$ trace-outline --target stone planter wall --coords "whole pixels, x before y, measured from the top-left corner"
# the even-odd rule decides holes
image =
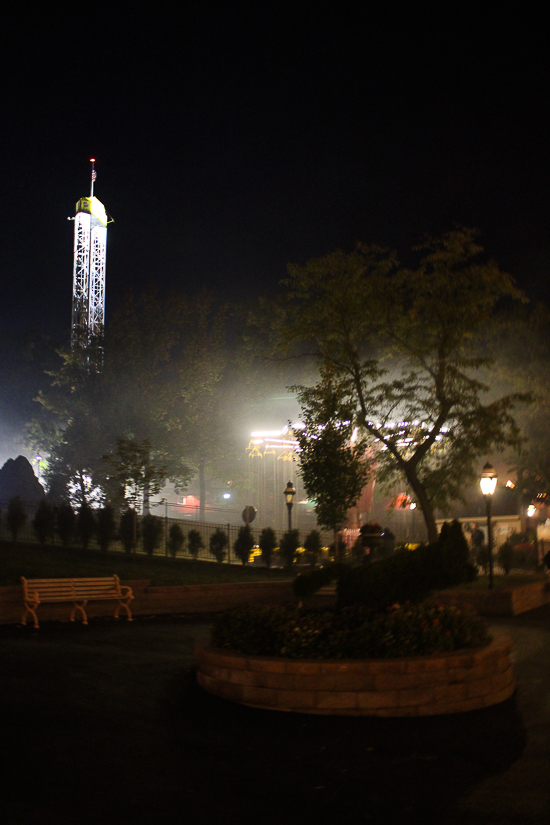
[[[472,589],[462,590],[458,588],[438,593],[436,598],[438,602],[443,604],[458,601],[472,605],[479,614],[487,617],[508,616],[514,616],[550,603],[550,582],[546,579],[541,581],[518,586],[508,589]]]
[[[338,661],[294,660],[238,654],[210,647],[196,647],[198,683],[207,691],[223,698],[259,708],[315,714],[388,716],[422,716],[463,712],[486,707],[507,700],[516,688],[510,659],[511,641],[504,637],[499,637],[486,647],[446,654],[383,660],[342,660]]]

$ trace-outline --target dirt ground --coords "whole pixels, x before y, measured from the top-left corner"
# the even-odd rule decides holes
[[[12,626],[0,628],[1,793],[0,816],[3,825],[59,825],[187,822],[196,825],[231,822],[287,825],[317,823],[441,823],[445,825],[549,823],[550,819],[550,606],[494,625],[514,638],[518,691],[512,699],[494,708],[453,716],[398,720],[306,716],[251,709],[229,703],[204,693],[194,684],[194,641],[208,636],[209,624],[191,617],[91,622],[89,626],[44,623],[39,631]]]

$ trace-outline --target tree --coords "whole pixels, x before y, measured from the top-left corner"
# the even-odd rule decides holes
[[[136,510],[132,509],[128,509],[121,515],[119,526],[119,536],[124,548],[125,552],[129,554],[136,551],[137,547],[137,543],[140,533]]]
[[[69,502],[62,502],[56,509],[56,526],[57,532],[65,549],[69,547],[74,535],[76,526],[76,517],[73,508]]]
[[[169,531],[169,539],[168,544],[170,553],[174,559],[180,551],[181,552],[185,543],[185,537],[179,524],[172,524]]]
[[[24,503],[20,496],[16,495],[9,500],[7,512],[6,521],[8,529],[12,536],[13,542],[16,543],[19,534],[25,525],[27,520],[27,515]]]
[[[96,530],[96,522],[94,512],[88,504],[82,503],[78,511],[76,523],[76,531],[85,551],[87,550],[90,542]]]
[[[283,561],[285,568],[290,569],[295,561],[297,550],[300,545],[299,531],[296,529],[292,529],[283,533],[279,547],[279,555]]]
[[[153,459],[151,442],[146,438],[142,443],[117,437],[115,451],[111,454],[103,456],[103,461],[111,468],[111,472],[107,475],[107,479],[112,481],[116,487],[124,491],[124,500],[128,506],[135,507],[143,498],[145,511],[149,495],[154,495],[160,492],[168,474],[167,467],[158,465]]]
[[[154,554],[155,549],[159,547],[162,539],[163,527],[162,519],[151,514],[148,514],[143,517],[141,526],[143,547],[146,553],[150,556]]]
[[[214,556],[217,562],[221,564],[225,559],[227,552],[227,547],[229,544],[229,540],[227,534],[222,529],[217,528],[211,536],[209,544],[210,553]]]
[[[353,410],[352,424],[358,427],[364,459],[376,472],[378,481],[387,486],[404,477],[422,511],[431,543],[437,539],[435,508],[446,510],[452,501],[461,498],[464,485],[476,477],[480,456],[519,443],[519,431],[512,414],[516,404],[525,399],[518,394],[483,400],[490,388],[480,380],[480,370],[489,364],[479,346],[479,334],[492,317],[500,301],[522,299],[511,278],[493,262],[478,261],[483,248],[476,243],[476,230],[459,228],[436,238],[428,237],[415,250],[421,257],[415,269],[401,268],[394,253],[360,243],[352,254],[337,252],[308,262],[305,266],[290,265],[285,301],[276,319],[287,352],[293,346],[316,357],[320,367],[320,379],[315,387],[301,389],[303,413],[314,421],[317,404],[323,409],[323,398],[334,391],[344,409]]]
[[[248,524],[240,527],[237,538],[234,544],[234,552],[241,561],[243,565],[247,565],[249,561],[251,552],[254,546],[254,538],[250,527]]]
[[[261,530],[259,541],[259,545],[262,559],[268,569],[270,568],[274,552],[277,546],[277,540],[275,532],[272,528],[266,527]]]
[[[301,404],[304,429],[298,429],[295,434],[300,450],[299,454],[300,470],[308,496],[314,500],[318,524],[335,533],[345,524],[348,511],[357,501],[369,477],[370,467],[365,458],[361,442],[358,449],[352,442],[354,427],[354,407],[349,403],[341,403],[337,387],[328,381],[312,390],[301,388],[298,393]]]
[[[204,548],[204,544],[202,536],[200,532],[195,529],[190,529],[188,536],[188,544],[189,552],[195,561],[198,557],[200,550]]]
[[[321,535],[320,535],[319,531],[314,529],[305,537],[304,546],[306,552],[306,556],[313,570],[316,565],[322,549]]]
[[[32,522],[33,530],[42,548],[46,546],[47,541],[53,539],[55,524],[55,515],[52,505],[44,499],[40,503],[34,516]]]
[[[114,508],[110,505],[106,505],[97,511],[96,518],[96,531],[98,540],[101,550],[105,553],[108,551],[110,543],[113,541],[116,535],[116,524]]]

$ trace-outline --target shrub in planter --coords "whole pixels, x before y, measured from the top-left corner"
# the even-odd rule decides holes
[[[152,514],[148,514],[143,517],[141,526],[143,547],[148,556],[152,556],[154,552],[160,545],[162,539],[163,529],[163,523],[161,518]]]
[[[277,546],[277,540],[275,532],[272,528],[267,527],[262,529],[259,540],[259,545],[261,552],[261,556],[268,570],[271,566],[273,555]]]
[[[106,505],[97,511],[96,520],[96,530],[98,542],[103,553],[107,553],[110,544],[114,539],[116,535],[116,523],[114,509],[111,505]]]
[[[188,548],[190,553],[192,557],[196,560],[199,554],[200,550],[204,548],[204,544],[202,536],[200,532],[195,529],[189,530],[188,539]]]
[[[185,543],[185,537],[179,524],[172,524],[169,531],[168,545],[171,556],[175,558],[179,552],[181,552]]]
[[[33,530],[38,540],[41,547],[44,547],[48,541],[53,539],[55,526],[55,514],[52,506],[47,500],[43,499],[40,503],[34,516],[32,522]]]
[[[63,502],[57,507],[56,518],[56,529],[61,541],[63,547],[67,549],[70,545],[75,533],[76,523],[76,516],[69,502]]]
[[[333,543],[329,546],[329,555],[330,559],[334,562],[341,563],[345,560],[347,552],[347,547],[346,543],[342,537],[338,535]]]
[[[395,605],[385,610],[373,611],[357,606],[339,610],[305,610],[289,605],[278,607],[263,607],[251,606],[228,611],[217,620],[213,632],[213,645],[251,655],[278,656],[294,659],[347,659],[386,658],[425,655],[437,652],[447,652],[486,644],[490,639],[485,622],[473,611],[463,607],[424,604],[417,605]]]
[[[248,524],[240,527],[237,538],[234,543],[234,550],[236,555],[244,565],[248,564],[250,558],[250,554],[254,546],[254,538],[250,527]]]
[[[214,556],[217,562],[221,564],[225,559],[229,542],[227,534],[219,528],[211,535],[209,545],[210,553]]]

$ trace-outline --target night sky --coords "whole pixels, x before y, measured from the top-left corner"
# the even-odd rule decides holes
[[[2,39],[1,217],[0,226],[2,409],[9,419],[15,378],[9,371],[10,353],[23,334],[44,334],[64,338],[69,330],[72,282],[72,217],[77,199],[89,193],[89,156],[97,157],[96,195],[116,222],[108,228],[106,317],[127,291],[155,281],[162,293],[175,289],[191,293],[206,286],[240,302],[277,286],[289,261],[301,262],[339,247],[349,250],[357,240],[391,246],[404,254],[423,232],[438,233],[458,224],[479,227],[487,253],[512,273],[533,298],[550,299],[547,273],[550,260],[547,25],[519,4],[507,11],[467,13],[462,4],[413,4],[407,12],[395,3],[374,3],[352,12],[349,4],[332,4],[328,11],[270,4],[262,10],[246,3],[227,7],[187,4],[183,6],[121,4],[51,13],[51,7],[39,16],[27,5],[4,17]]]

